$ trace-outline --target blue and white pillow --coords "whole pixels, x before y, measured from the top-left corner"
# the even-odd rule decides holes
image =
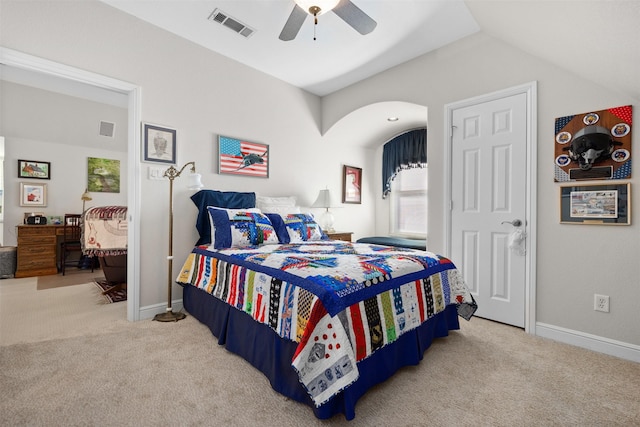
[[[319,225],[315,220],[313,215],[309,213],[290,213],[292,214],[282,215],[282,219],[288,235],[290,243],[296,243],[312,241],[327,240],[328,238]]]
[[[283,216],[279,213],[265,213],[271,222],[278,237],[279,243],[286,244],[290,243],[290,238],[287,229],[285,225]]]
[[[256,246],[264,244],[279,244],[278,237],[268,217],[261,213],[259,209],[255,208],[247,209],[227,209],[217,208],[209,206],[208,208],[211,224],[213,241],[212,243],[215,249],[235,248],[240,247]]]

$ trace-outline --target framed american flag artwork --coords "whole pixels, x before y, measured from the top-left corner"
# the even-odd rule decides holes
[[[219,151],[219,168],[218,172],[221,174],[230,174],[265,178],[269,178],[269,146],[265,144],[219,135],[218,139]]]

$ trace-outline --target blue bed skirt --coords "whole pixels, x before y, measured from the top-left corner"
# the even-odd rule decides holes
[[[257,322],[247,314],[230,306],[202,290],[192,286],[184,286],[183,302],[185,309],[198,320],[208,326],[220,345],[224,345],[228,351],[238,354],[266,375],[274,390],[294,400],[308,404],[313,410],[316,417],[320,419],[327,419],[342,412],[348,421],[355,417],[355,406],[357,401],[368,389],[392,376],[402,366],[417,365],[423,357],[424,353],[435,338],[447,336],[450,330],[460,329],[456,307],[452,305],[413,331],[403,334],[395,343],[384,347],[358,363],[360,376],[356,382],[321,406],[316,407],[300,382],[297,374],[290,364],[298,343],[282,339],[269,326]]]

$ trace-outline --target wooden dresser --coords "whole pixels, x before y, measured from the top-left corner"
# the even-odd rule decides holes
[[[58,237],[64,233],[64,225],[19,225],[17,228],[17,262],[15,278],[57,274],[57,247]]]

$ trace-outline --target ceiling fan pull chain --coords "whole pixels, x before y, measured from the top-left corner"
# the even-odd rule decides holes
[[[318,12],[314,12],[314,38],[313,36],[314,42],[316,39],[316,31],[318,22],[317,13]]]

